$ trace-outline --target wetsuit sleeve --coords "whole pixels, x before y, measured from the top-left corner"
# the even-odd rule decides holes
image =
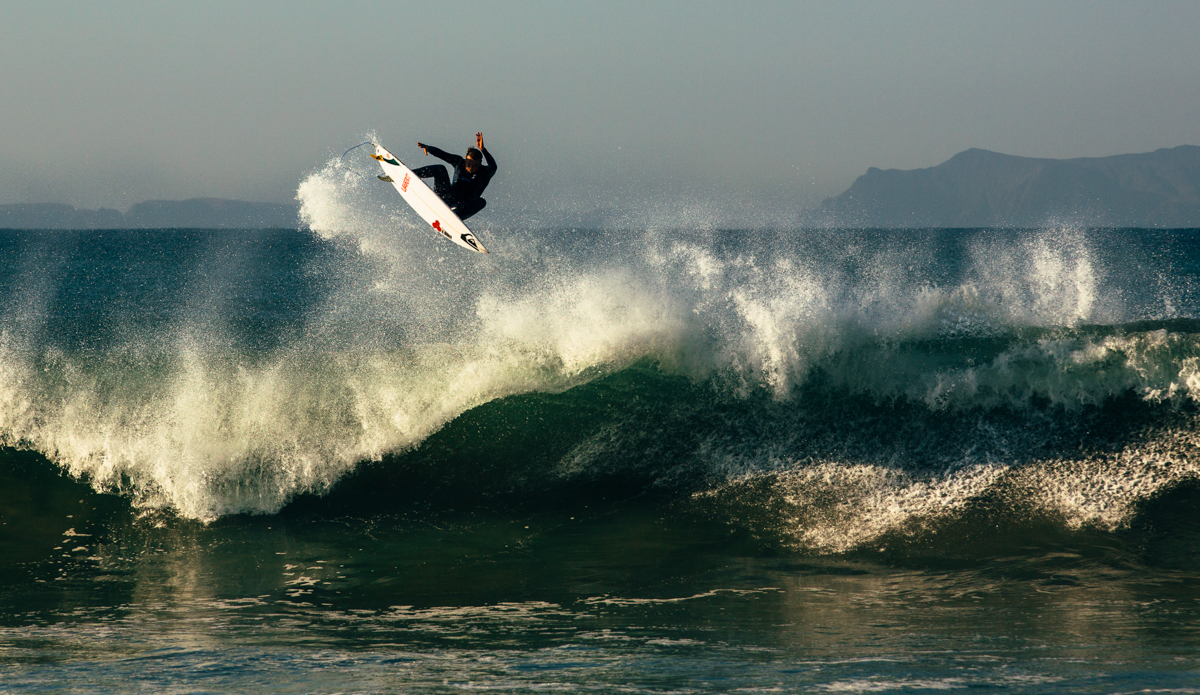
[[[485,158],[486,158],[485,167],[494,171],[498,168],[495,160],[486,147],[482,148],[482,152]]]
[[[452,154],[430,145],[426,145],[426,149],[430,154],[443,160],[455,166],[459,166],[464,160],[464,158],[458,155]]]

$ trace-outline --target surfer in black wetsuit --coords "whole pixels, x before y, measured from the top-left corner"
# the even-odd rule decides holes
[[[432,154],[454,166],[454,175],[451,181],[445,165],[431,165],[412,170],[417,177],[434,179],[433,191],[453,209],[460,219],[465,220],[485,207],[487,201],[480,196],[497,170],[496,162],[484,146],[482,132],[476,132],[476,147],[468,149],[465,158],[422,143],[416,143],[427,155]]]

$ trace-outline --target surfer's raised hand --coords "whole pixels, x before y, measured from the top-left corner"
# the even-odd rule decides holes
[[[428,146],[422,143],[418,142],[417,144],[419,148],[421,148],[426,156],[429,154],[427,148]]]
[[[476,132],[476,148],[482,150],[484,146],[483,141],[483,137],[481,132]]]

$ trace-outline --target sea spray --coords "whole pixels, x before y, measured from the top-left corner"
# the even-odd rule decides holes
[[[1171,281],[1136,282],[1160,252],[1112,231],[1055,228],[1022,231],[720,230],[703,213],[692,227],[634,226],[589,230],[480,229],[493,254],[483,259],[460,252],[412,220],[389,188],[333,163],[307,177],[297,192],[308,228],[289,237],[220,233],[109,234],[102,239],[111,262],[89,253],[102,240],[85,236],[56,248],[30,237],[19,249],[24,265],[50,268],[44,275],[5,273],[0,376],[0,436],[5,445],[34,449],[98,489],[120,492],[139,505],[206,520],[237,513],[275,513],[302,493],[326,494],[367,462],[398,465],[443,431],[470,442],[489,495],[519,489],[533,501],[557,488],[603,479],[624,480],[632,496],[648,487],[721,505],[765,480],[769,492],[753,517],[799,546],[826,552],[857,548],[898,530],[945,523],[1001,488],[1073,526],[1119,527],[1150,496],[1190,475],[1190,412],[1200,395],[1200,352],[1186,256],[1172,256]],[[530,415],[528,394],[543,394],[558,419]],[[524,441],[551,441],[555,459],[512,449]],[[510,475],[483,460],[532,462]],[[1091,488],[1079,482],[1103,468],[1110,483]],[[1094,445],[1099,419],[1113,438]]]

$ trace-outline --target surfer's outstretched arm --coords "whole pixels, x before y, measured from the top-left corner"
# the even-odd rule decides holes
[[[436,147],[418,142],[418,147],[422,148],[426,155],[432,155],[456,166],[462,163],[463,157],[446,152]]]
[[[486,148],[484,144],[483,137],[481,132],[476,132],[476,146],[482,153],[485,159],[485,168],[493,171],[497,169],[496,162],[494,158]]]

